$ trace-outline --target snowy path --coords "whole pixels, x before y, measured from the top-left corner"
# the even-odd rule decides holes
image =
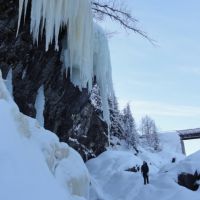
[[[130,166],[134,160],[134,165],[139,164],[136,156],[133,160],[128,152],[107,152],[92,160],[87,162],[87,166],[89,170],[92,177],[92,184],[90,192],[90,200],[173,200],[177,199],[186,200],[190,199],[193,200],[200,200],[200,189],[195,192],[188,189],[177,184],[177,175],[179,172],[179,170],[184,171],[191,170],[193,165],[193,172],[195,169],[199,169],[200,163],[195,160],[199,160],[200,152],[194,158],[191,166],[191,158],[186,159],[176,165],[168,164],[163,168],[163,165],[161,171],[155,171],[152,165],[150,165],[150,177],[149,175],[150,184],[146,185],[143,184],[143,178],[141,172],[133,173],[125,170],[131,167]]]
[[[123,171],[125,172],[119,172],[112,176],[112,177],[107,183],[104,187],[103,189],[109,197],[109,200],[113,199],[114,200],[119,200],[123,199],[126,200],[130,200],[131,198],[129,197],[132,197],[139,192],[140,192],[141,186],[143,186],[143,181],[141,176],[139,173],[135,173],[129,172]]]
[[[145,188],[145,187],[149,187],[147,185],[143,186],[143,179],[141,174],[140,173],[136,173],[124,171],[123,172],[119,172],[115,173],[109,180],[108,179],[102,188],[100,188],[99,182],[102,182],[102,180],[97,180],[93,179],[92,183],[96,190],[96,195],[99,196],[94,198],[93,194],[90,199],[93,200],[131,200],[138,196]]]
[[[98,188],[96,192],[97,197],[93,193],[90,197],[90,200],[147,200],[156,200],[160,199],[165,200],[171,200],[178,199],[187,200],[192,198],[192,200],[199,200],[200,190],[196,192],[191,191],[179,186],[176,182],[172,182],[170,178],[165,175],[161,176],[162,175],[155,174],[150,176],[150,184],[144,185],[143,182],[143,176],[139,173],[135,173],[129,172],[123,171],[125,172],[120,172],[113,175],[103,187],[101,188],[97,180],[92,180],[96,182],[95,188]]]

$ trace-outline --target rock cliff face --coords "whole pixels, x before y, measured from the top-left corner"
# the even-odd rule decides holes
[[[66,72],[60,60],[60,52],[56,52],[53,45],[49,48],[48,52],[45,52],[44,40],[41,38],[38,45],[34,45],[30,33],[30,20],[27,16],[25,23],[21,28],[17,37],[16,37],[18,14],[18,0],[0,0],[0,68],[2,71],[4,79],[7,77],[8,72],[12,69],[13,98],[18,105],[21,112],[32,117],[36,117],[36,112],[35,103],[39,88],[43,85],[44,89],[45,102],[43,116],[44,114],[44,127],[50,130],[58,135],[61,141],[67,142],[79,152],[85,160],[95,156],[104,151],[107,144],[107,125],[101,118],[89,101],[89,96],[86,88],[81,91],[70,82],[70,78],[66,76]],[[61,47],[62,34],[61,32],[59,39],[60,43],[59,46]]]

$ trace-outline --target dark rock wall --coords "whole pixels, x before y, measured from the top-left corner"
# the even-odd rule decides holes
[[[107,144],[107,125],[102,120],[89,101],[89,96],[87,91],[85,88],[82,92],[70,82],[70,77],[66,77],[66,73],[60,61],[60,52],[56,52],[53,45],[50,47],[48,52],[45,52],[44,38],[40,40],[38,46],[33,44],[32,37],[29,32],[30,28],[30,20],[27,16],[25,24],[22,24],[20,28],[19,35],[16,37],[18,17],[18,0],[0,0],[0,68],[5,79],[8,72],[12,67],[13,96],[16,103],[18,104],[20,111],[29,116],[34,117],[36,116],[35,102],[38,90],[42,84],[44,87],[45,102],[44,115],[44,124],[45,128],[50,130],[58,135],[61,141],[67,142],[79,152],[85,160],[95,156],[104,151]],[[60,41],[61,41],[63,34],[62,32],[60,35]],[[29,9],[27,13],[31,13]]]

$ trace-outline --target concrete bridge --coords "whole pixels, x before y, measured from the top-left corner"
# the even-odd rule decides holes
[[[187,140],[196,139],[200,139],[200,128],[195,128],[197,129],[191,129],[181,130],[177,130],[177,131],[179,135],[181,140],[182,151],[185,155],[186,154],[185,149],[184,142],[182,141]]]

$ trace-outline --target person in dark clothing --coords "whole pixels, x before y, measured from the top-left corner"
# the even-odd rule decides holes
[[[143,175],[144,181],[144,185],[149,184],[149,177],[148,176],[149,168],[146,162],[144,161],[142,166],[141,167],[141,171]]]

